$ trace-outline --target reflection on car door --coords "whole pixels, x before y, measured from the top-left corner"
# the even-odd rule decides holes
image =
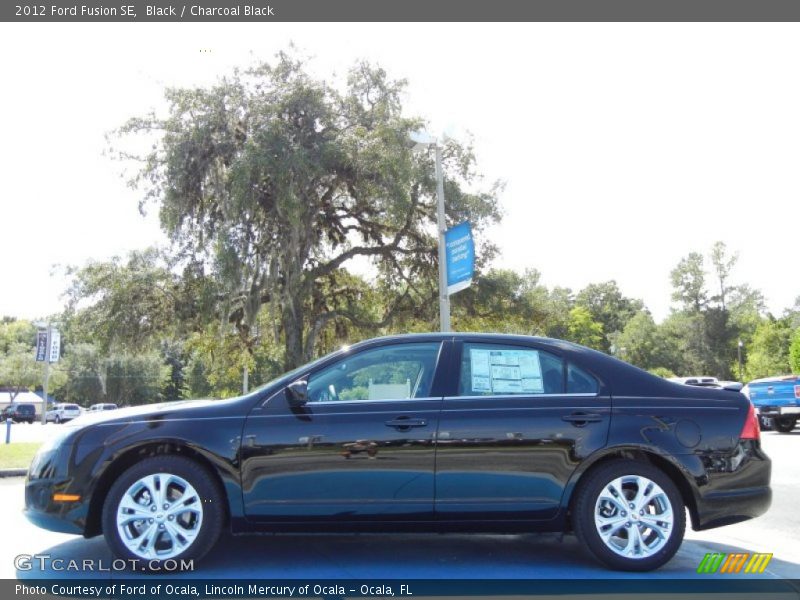
[[[358,520],[427,520],[433,517],[435,434],[443,395],[432,395],[440,386],[436,373],[443,345],[437,342],[399,343],[366,349],[299,377],[308,381],[308,400],[303,406],[291,406],[284,389],[253,410],[246,421],[242,444],[242,478],[245,512],[248,519],[282,522],[320,520],[339,522]]]
[[[610,397],[593,377],[560,357],[532,346],[498,345],[467,342],[457,342],[461,357],[458,393],[444,397],[437,442],[436,511],[438,520],[474,519],[479,512],[486,519],[550,519],[556,515],[566,482],[584,457],[606,444],[610,420]]]

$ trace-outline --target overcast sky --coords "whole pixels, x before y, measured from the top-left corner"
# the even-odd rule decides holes
[[[81,264],[164,242],[154,211],[145,219],[137,211],[138,194],[126,188],[117,164],[102,155],[105,134],[132,116],[163,107],[163,87],[208,84],[231,69],[271,57],[291,41],[311,55],[320,77],[343,76],[356,59],[370,59],[409,83],[405,104],[408,113],[429,118],[432,132],[468,130],[474,135],[479,165],[488,182],[499,178],[508,184],[500,199],[506,218],[490,234],[503,251],[499,265],[516,269],[537,268],[547,286],[567,286],[576,291],[588,283],[616,279],[625,295],[641,298],[659,321],[670,311],[669,271],[691,250],[707,253],[717,239],[741,256],[733,280],[762,290],[773,313],[779,314],[800,295],[796,274],[800,184],[797,167],[800,156],[800,25],[796,24],[150,24],[0,24],[0,29],[3,92],[0,96],[2,188],[0,199],[0,315],[34,318],[61,310],[66,280],[54,265]]]

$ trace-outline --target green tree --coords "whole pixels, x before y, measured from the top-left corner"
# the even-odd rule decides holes
[[[789,373],[791,369],[789,359],[790,338],[792,333],[788,323],[784,320],[769,318],[763,321],[756,329],[752,342],[746,349],[745,377],[749,380],[770,376],[775,376]]]
[[[663,336],[666,355],[663,366],[682,376],[697,375],[716,375],[709,371],[709,351],[705,334],[705,325],[703,315],[686,311],[673,312],[659,327]]]
[[[602,324],[593,320],[591,312],[586,308],[582,306],[575,306],[568,312],[568,323],[567,328],[568,332],[567,339],[588,347],[599,349],[603,340],[603,331]]]
[[[731,273],[739,257],[729,254],[725,243],[717,241],[711,248],[710,257],[718,293],[710,296],[706,288],[706,275],[702,254],[693,252],[683,258],[671,273],[671,279],[674,289],[673,300],[680,303],[680,316],[668,325],[669,336],[684,353],[678,362],[684,373],[713,375],[726,379],[731,377],[739,339],[750,339],[760,319],[759,311],[763,309],[763,299],[758,292],[746,286],[731,286]],[[683,340],[677,338],[685,336]]]
[[[97,346],[102,354],[131,349],[157,346],[162,338],[173,335],[177,325],[184,320],[186,315],[179,315],[179,306],[182,301],[193,302],[181,293],[180,278],[171,271],[158,250],[151,248],[142,251],[133,251],[125,262],[117,258],[102,262],[92,262],[81,268],[71,267],[68,272],[72,279],[67,292],[67,308],[64,314],[66,325],[66,335],[70,340],[91,343]]]
[[[55,395],[60,399],[86,406],[105,401],[105,368],[102,355],[96,345],[86,343],[72,343],[66,345],[62,364],[67,376],[60,387],[54,388]]]
[[[712,298],[720,304],[722,311],[726,310],[727,305],[726,301],[733,288],[729,284],[730,273],[738,260],[738,254],[729,255],[725,243],[721,241],[716,241],[712,247],[710,255],[715,274],[717,278],[719,289],[719,293]]]
[[[735,334],[736,340],[741,339],[745,345],[749,344],[756,329],[763,319],[766,312],[766,302],[762,293],[746,284],[732,287],[727,307],[730,314],[729,323]]]
[[[557,286],[548,293],[546,304],[548,315],[548,321],[544,334],[550,337],[562,339],[566,339],[569,335],[570,312],[574,306],[574,297],[571,289]]]
[[[647,370],[658,368],[664,368],[669,361],[666,357],[666,350],[664,337],[649,312],[643,310],[635,314],[627,323],[622,331],[613,338],[615,353],[621,358],[634,365]]]
[[[549,304],[549,292],[540,282],[540,275],[538,271],[530,269],[521,274],[511,270],[494,269],[475,278],[473,286],[459,293],[452,303],[454,328],[463,331],[479,331],[542,335],[546,332],[548,324],[551,320],[552,314]]]
[[[708,299],[706,288],[704,264],[702,253],[692,252],[679,261],[678,265],[672,270],[670,276],[674,291],[672,296],[673,301],[681,303],[684,309],[698,313],[707,305]]]
[[[643,308],[642,300],[632,299],[624,296],[614,280],[590,284],[578,292],[575,299],[576,305],[586,307],[590,312],[593,319],[602,325],[603,336],[600,349],[606,352],[610,351],[611,341],[610,336],[616,332],[621,332],[629,321]]]
[[[4,317],[0,323],[0,355],[8,354],[15,347],[19,344],[23,344],[31,347],[32,351],[35,348],[37,327],[27,320],[21,320],[11,317]]]
[[[263,64],[225,79],[209,89],[168,89],[169,115],[131,119],[118,131],[123,138],[142,133],[155,144],[132,183],[145,191],[143,203],[158,202],[162,225],[184,258],[203,261],[225,296],[221,312],[233,322],[248,350],[252,352],[259,312],[265,303],[280,320],[285,368],[293,367],[313,356],[321,329],[349,316],[346,311],[327,311],[328,302],[314,301],[315,290],[342,290],[350,284],[340,271],[352,258],[363,257],[372,261],[381,277],[396,290],[375,327],[397,314],[436,300],[435,180],[431,154],[414,155],[408,147],[408,133],[424,124],[420,119],[403,117],[401,102],[404,82],[390,80],[383,70],[362,63],[351,70],[344,91],[310,76],[303,61],[281,53],[273,65]],[[477,177],[471,148],[448,140],[443,147],[448,224],[469,219],[478,237],[486,225],[497,220],[496,187],[470,194]],[[489,259],[492,248],[484,245],[478,256]]]
[[[105,396],[108,402],[112,402],[124,405],[136,405],[147,404],[163,400],[162,390],[170,377],[170,368],[164,364],[162,356],[157,352],[150,352],[131,354],[115,354],[104,360]]]
[[[41,363],[35,362],[34,347],[29,344],[15,342],[6,348],[6,353],[0,357],[0,387],[4,387],[8,391],[12,403],[20,392],[33,389],[42,383],[43,375]]]
[[[161,394],[165,401],[171,401],[183,399],[187,396],[188,390],[188,386],[186,381],[185,364],[186,357],[181,343],[177,342],[171,342],[164,340],[161,345],[161,352],[165,366],[169,369],[169,374]]]
[[[791,372],[795,374],[800,374],[800,327],[794,330],[791,338],[789,350],[789,363]]]

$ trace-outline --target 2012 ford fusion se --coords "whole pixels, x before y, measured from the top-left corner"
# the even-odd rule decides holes
[[[758,424],[750,401],[737,391],[686,386],[666,381],[614,358],[568,342],[544,338],[483,334],[421,334],[374,339],[343,349],[293,371],[244,396],[227,400],[184,401],[103,412],[78,418],[43,445],[30,467],[26,483],[26,517],[48,530],[94,536],[102,533],[116,556],[142,561],[199,558],[213,546],[224,527],[234,532],[501,532],[574,531],[586,549],[610,568],[643,571],[660,567],[675,554],[684,537],[686,507],[695,530],[713,528],[762,515],[770,507],[770,461],[761,448]]]

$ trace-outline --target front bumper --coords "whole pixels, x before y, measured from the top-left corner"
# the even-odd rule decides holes
[[[34,458],[29,468],[25,483],[25,507],[23,513],[28,520],[41,528],[56,532],[82,535],[85,530],[86,520],[88,513],[88,498],[83,497],[82,490],[75,490],[73,479],[67,476],[66,464],[71,450],[70,446],[60,446],[48,451],[38,453]],[[67,494],[81,496],[79,501],[54,501],[54,494]]]
[[[23,513],[28,520],[41,528],[56,532],[83,535],[85,528],[86,519],[88,512],[88,505],[84,500],[69,502],[53,501],[54,494],[62,493],[70,487],[70,480],[51,479],[33,480],[29,478],[26,482],[25,489],[25,507]]]

